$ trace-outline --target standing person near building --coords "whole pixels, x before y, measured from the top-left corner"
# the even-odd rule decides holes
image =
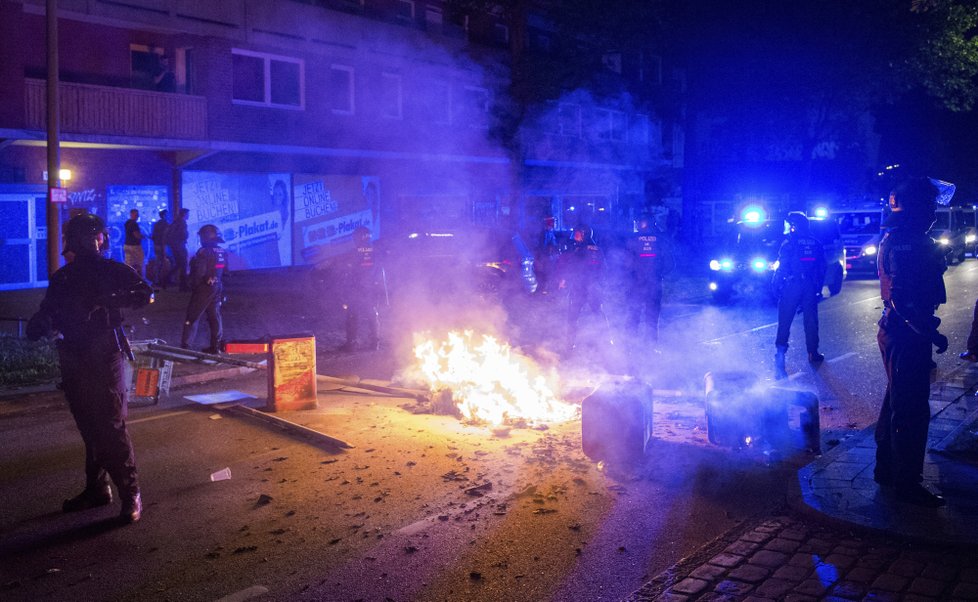
[[[221,310],[223,291],[223,276],[226,269],[227,252],[218,245],[224,242],[216,225],[208,224],[200,228],[198,234],[201,246],[190,262],[190,274],[191,296],[187,310],[181,338],[181,348],[188,349],[195,338],[200,317],[206,313],[210,334],[210,345],[202,352],[215,354],[219,352],[223,332]]]
[[[167,258],[166,247],[166,232],[170,225],[168,210],[161,210],[159,213],[159,219],[152,224],[150,237],[153,242],[153,260],[154,264],[152,280],[155,286],[159,286],[165,289],[169,283],[167,279],[170,271],[170,263]]]
[[[106,240],[104,223],[96,215],[82,214],[69,219],[64,229],[64,249],[73,256],[72,261],[53,274],[41,306],[28,323],[27,333],[31,341],[60,332],[57,347],[62,381],[61,386],[85,446],[85,489],[78,495],[65,501],[62,508],[66,513],[107,505],[113,500],[108,478],[115,483],[122,505],[121,520],[129,524],[141,518],[142,504],[133,447],[126,426],[128,387],[125,368],[131,352],[123,330],[122,308],[138,308],[152,302],[152,288],[130,267],[102,257],[101,250]]]
[[[787,377],[785,361],[791,324],[799,308],[802,313],[809,363],[818,365],[825,357],[819,353],[818,310],[818,298],[823,286],[826,269],[826,262],[822,243],[810,235],[808,218],[802,212],[790,212],[785,220],[788,237],[779,250],[778,267],[774,276],[774,284],[778,297],[778,327],[776,336],[775,379],[783,379]]]
[[[637,221],[636,233],[629,238],[626,245],[631,257],[631,279],[628,304],[629,326],[634,334],[639,335],[644,314],[647,336],[652,345],[656,345],[658,340],[664,275],[674,267],[674,259],[666,233],[665,224],[653,219],[650,214],[642,214]]]
[[[124,223],[124,255],[125,263],[131,267],[142,277],[145,258],[142,242],[145,237],[139,225],[139,211],[133,208],[130,212],[130,218]]]
[[[357,347],[359,327],[361,319],[367,324],[367,337],[360,348],[368,350],[377,350],[379,346],[379,317],[378,306],[383,289],[382,269],[378,264],[377,251],[371,239],[371,231],[367,228],[361,225],[353,231],[353,241],[354,249],[340,258],[339,265],[339,272],[342,283],[339,292],[345,315],[346,342],[340,347],[341,351],[354,351]]]
[[[179,291],[184,292],[190,291],[187,281],[187,243],[189,236],[187,221],[189,210],[183,207],[166,231],[166,242],[173,260],[173,267],[165,280],[172,282],[172,277],[175,272],[178,276]]]
[[[877,338],[887,376],[887,385],[875,434],[877,446],[874,478],[882,487],[892,487],[898,499],[918,506],[937,507],[945,505],[945,500],[921,485],[930,416],[929,394],[931,372],[936,366],[932,358],[932,345],[942,354],[948,347],[948,338],[936,330],[941,322],[934,314],[938,306],[947,301],[943,279],[946,263],[940,247],[926,234],[936,220],[935,203],[937,189],[925,178],[913,178],[899,185],[890,194],[889,207],[892,211],[885,225],[891,228],[880,242],[877,261],[883,307]]]
[[[555,216],[546,216],[543,221],[543,230],[540,235],[536,249],[535,262],[536,276],[538,281],[541,294],[550,294],[554,286],[554,274],[560,253],[560,249],[555,230],[556,220]]]
[[[582,224],[574,228],[569,248],[561,255],[558,263],[559,287],[567,291],[568,301],[566,348],[570,350],[576,347],[578,323],[582,310],[587,306],[600,316],[607,328],[608,322],[602,308],[599,286],[604,264],[603,253],[594,240],[593,231],[589,226]]]

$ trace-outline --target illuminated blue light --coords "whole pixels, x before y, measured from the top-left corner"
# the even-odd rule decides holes
[[[711,291],[715,291],[719,288],[718,287],[717,283],[713,282],[710,282],[709,285],[709,290]]]
[[[815,208],[813,214],[815,218],[823,219],[828,216],[828,212],[827,208],[819,206]]]
[[[769,266],[768,262],[761,258],[756,258],[751,261],[751,267],[754,271],[758,272],[762,272],[767,270]]]

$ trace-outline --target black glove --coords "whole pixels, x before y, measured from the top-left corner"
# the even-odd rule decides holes
[[[938,354],[944,353],[947,349],[949,345],[949,341],[947,337],[939,332],[935,330],[931,337],[931,342],[936,346],[936,350]]]

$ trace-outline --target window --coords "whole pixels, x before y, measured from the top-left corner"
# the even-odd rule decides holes
[[[329,70],[326,95],[329,106],[334,114],[352,115],[355,111],[354,82],[354,67],[333,64]]]
[[[237,104],[265,105],[286,108],[300,108],[304,107],[303,92],[304,65],[302,60],[236,49],[232,49],[233,100]]]
[[[604,109],[597,109],[595,112],[595,132],[598,139],[609,141],[620,141],[624,140],[627,121],[625,114],[621,111],[617,111]]]
[[[581,137],[581,111],[580,106],[575,104],[561,103],[558,108],[558,132],[564,136]]]
[[[412,0],[398,0],[397,2],[396,15],[399,20],[414,21],[416,16],[415,9],[415,2]]]
[[[488,90],[482,87],[470,86],[465,86],[463,90],[462,99],[464,113],[462,116],[462,122],[468,122],[471,127],[478,128],[488,128],[489,97]]]
[[[381,98],[382,108],[382,115],[389,118],[402,119],[402,80],[400,75],[388,73],[382,73],[382,80]]]
[[[649,131],[650,127],[648,115],[636,114],[631,119],[629,135],[629,142],[633,144],[642,145],[649,145]]]
[[[493,27],[493,40],[499,44],[509,44],[509,28],[507,25],[496,23]]]

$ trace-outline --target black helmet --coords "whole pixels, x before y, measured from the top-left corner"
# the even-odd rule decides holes
[[[785,221],[788,226],[789,231],[803,233],[807,233],[809,229],[809,222],[807,217],[803,212],[793,211],[786,216]]]
[[[582,244],[594,244],[593,237],[593,231],[591,227],[585,224],[579,224],[574,228],[572,236],[574,242]],[[581,233],[581,240],[578,242],[578,233]]]
[[[103,234],[103,244],[107,237],[103,220],[97,216],[90,213],[83,213],[73,217],[65,224],[63,232],[65,254],[71,252],[76,254],[99,254],[100,246],[98,239],[99,234]]]
[[[207,224],[199,228],[198,235],[203,246],[216,246],[217,244],[225,242],[216,226],[212,224]]]
[[[916,177],[904,181],[897,185],[890,193],[888,207],[892,213],[884,225],[893,226],[904,224],[916,227],[922,227],[925,231],[929,229],[936,219],[935,206],[938,190],[928,178]]]

